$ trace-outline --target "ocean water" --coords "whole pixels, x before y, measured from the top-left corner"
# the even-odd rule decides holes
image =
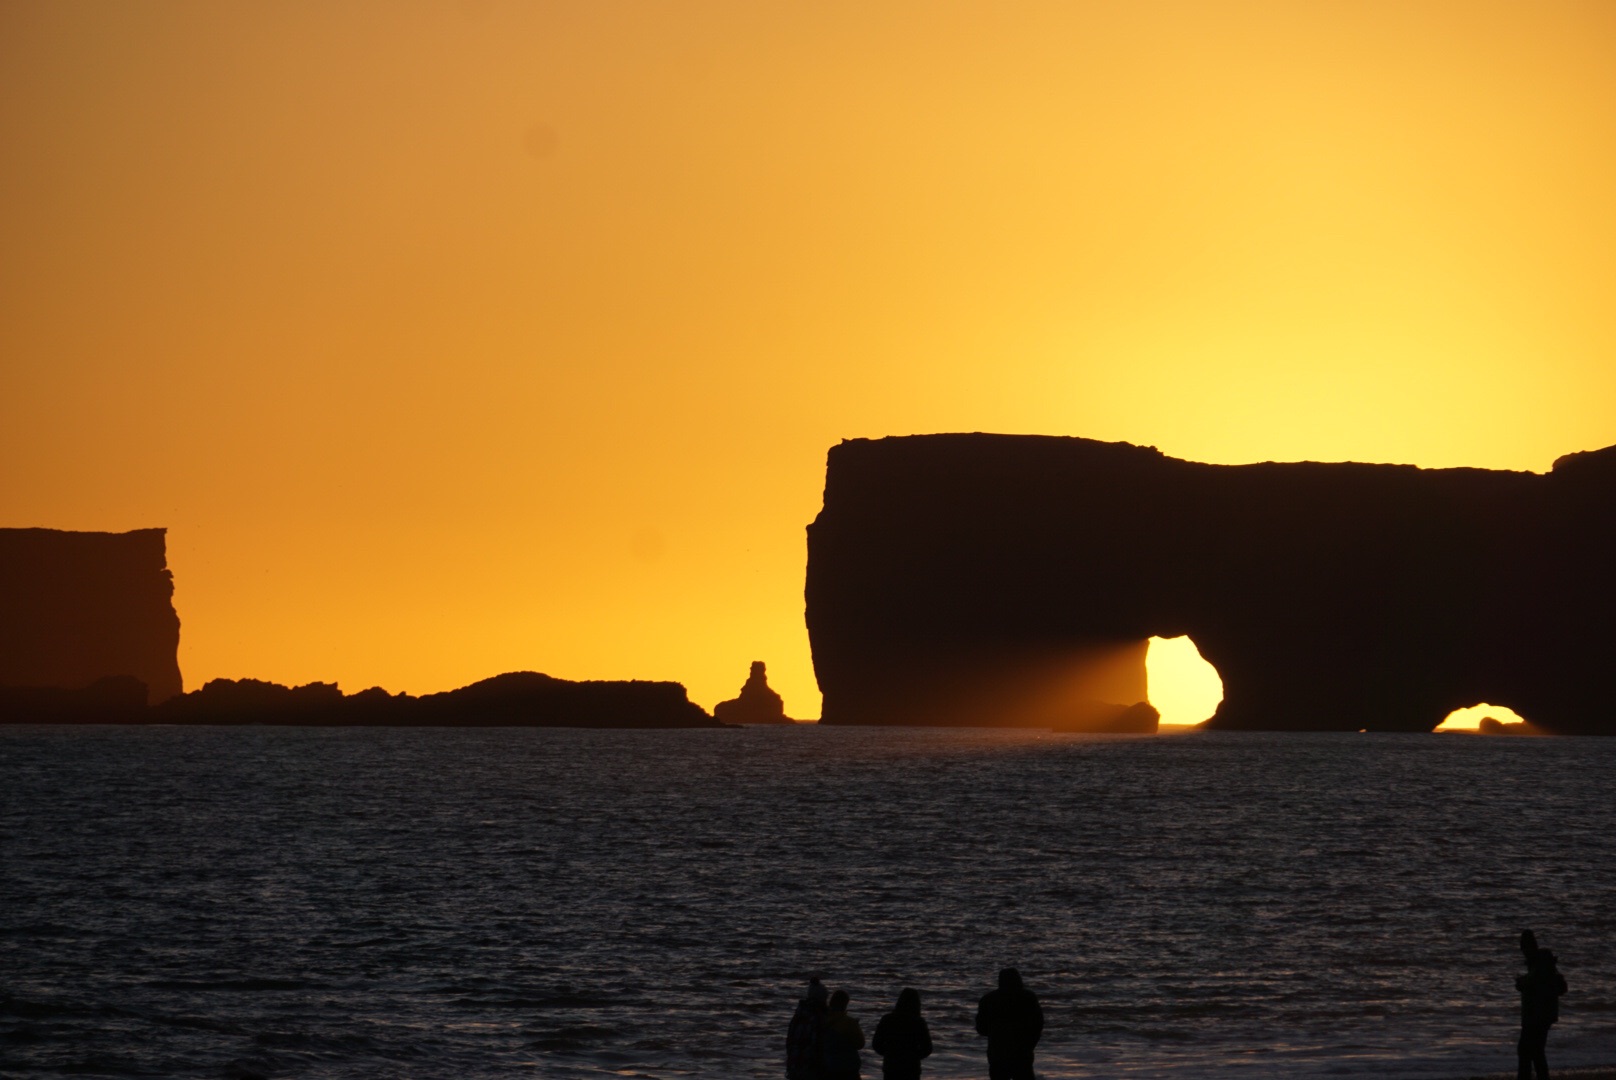
[[[540,730],[0,728],[0,1074],[201,1077],[781,1077],[784,1026],[810,973],[848,990],[867,1033],[904,985],[920,988],[937,1047],[927,1076],[984,1076],[973,1008],[1002,965],[1018,965],[1049,1018],[1038,1064],[1043,1077],[1453,1077],[1513,1069],[1519,928],[1534,926],[1571,984],[1549,1050],[1556,1066],[1616,1061],[1616,740],[1202,733],[1136,739],[990,731],[786,729],[614,732]]]

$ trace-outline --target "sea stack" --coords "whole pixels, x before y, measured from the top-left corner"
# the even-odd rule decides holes
[[[765,662],[753,660],[748,677],[736,698],[716,704],[713,711],[714,719],[727,724],[784,724],[794,722],[785,715],[782,697],[767,684]]]
[[[1089,702],[1128,706],[1147,699],[1144,663],[1148,638],[1189,635],[1223,680],[1224,698],[1209,726],[1224,729],[1431,731],[1452,710],[1487,702],[1511,708],[1541,731],[1616,735],[1616,447],[1564,456],[1546,473],[1351,463],[1203,464],[1170,458],[1155,448],[1059,437],[952,434],[846,441],[829,451],[823,509],[809,529],[805,616],[827,724],[975,724],[1058,726]]]
[[[104,691],[133,679],[144,684],[146,701],[156,704],[183,692],[177,657],[180,623],[172,602],[173,581],[166,564],[166,529],[155,528],[119,533],[65,531],[39,528],[0,528],[0,687],[80,692],[98,684],[85,703],[99,705],[107,695]],[[120,691],[112,696],[120,701],[128,695]]]

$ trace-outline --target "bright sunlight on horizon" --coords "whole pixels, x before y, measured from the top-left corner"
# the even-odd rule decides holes
[[[1185,635],[1172,638],[1152,637],[1149,642],[1146,658],[1149,701],[1160,713],[1160,723],[1172,725],[1194,725],[1211,718],[1222,700],[1224,687],[1215,667],[1204,659],[1192,639]]]

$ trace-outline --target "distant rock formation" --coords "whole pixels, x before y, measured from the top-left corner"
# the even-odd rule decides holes
[[[1050,725],[1054,730],[1069,733],[1102,734],[1155,734],[1159,727],[1159,711],[1145,700],[1131,705],[1108,704],[1096,702],[1077,709]]]
[[[718,703],[713,710],[714,719],[727,724],[787,724],[795,722],[785,715],[782,697],[767,684],[765,662],[753,660],[748,677],[736,698]]]
[[[1169,458],[1153,448],[1069,438],[961,434],[846,441],[830,451],[823,509],[810,528],[805,613],[827,724],[968,723],[1061,725],[1060,715],[1086,700],[1128,705],[1147,699],[1144,663],[1147,638],[1188,634],[1223,679],[1224,699],[1209,726],[1242,729],[1431,731],[1449,712],[1481,700],[1507,705],[1547,733],[1616,734],[1616,447],[1561,458],[1549,474],[1346,463],[1206,465]]]
[[[1526,721],[1508,722],[1487,715],[1479,721],[1477,729],[1478,733],[1486,735],[1513,736],[1534,736],[1547,734]]]
[[[137,722],[188,724],[253,724],[343,726],[517,726],[608,728],[682,728],[722,726],[689,700],[683,685],[672,682],[618,681],[572,682],[533,672],[516,672],[495,676],[456,690],[417,697],[371,688],[346,697],[335,684],[313,682],[296,688],[253,679],[212,679],[201,688],[146,711]]]
[[[109,677],[129,676],[143,684],[152,704],[183,692],[177,657],[180,622],[172,604],[173,582],[166,564],[165,529],[144,529],[120,534],[29,528],[0,528],[0,687],[81,690]]]
[[[200,689],[174,698],[151,710],[150,720],[161,723],[304,724],[340,723],[349,699],[344,696],[336,684],[317,682],[295,687],[250,678],[238,680],[221,678],[210,680]]]
[[[491,726],[527,726],[617,728],[678,728],[723,726],[688,698],[686,688],[678,682],[624,681],[566,681],[530,671],[498,675],[453,691],[421,697],[419,707],[422,723]]]

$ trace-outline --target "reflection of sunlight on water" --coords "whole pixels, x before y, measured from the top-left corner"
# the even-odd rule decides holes
[[[1506,707],[1481,703],[1474,706],[1457,710],[1449,714],[1443,722],[1434,729],[1436,732],[1476,731],[1482,720],[1490,716],[1504,723],[1521,723],[1525,718]]]
[[[1215,668],[1202,657],[1194,643],[1187,635],[1173,638],[1152,637],[1149,641],[1146,663],[1150,702],[1159,711],[1162,724],[1196,724],[1210,718],[1223,698],[1223,684]]]

